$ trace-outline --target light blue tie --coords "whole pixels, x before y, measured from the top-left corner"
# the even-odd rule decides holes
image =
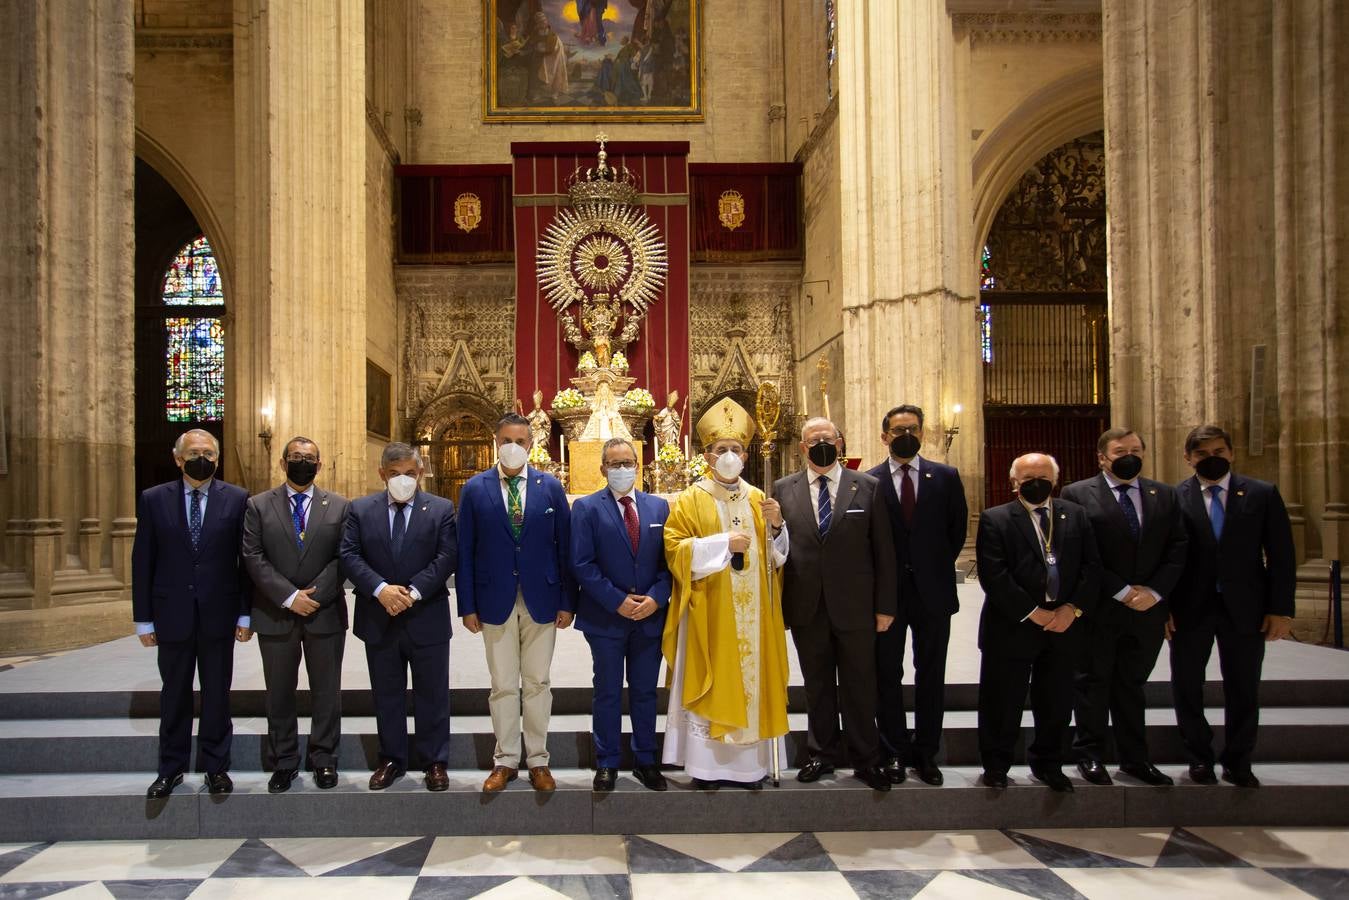
[[[831,502],[828,489],[829,477],[821,475],[818,479],[818,503],[819,533],[822,538],[827,534],[830,526],[832,514]]]
[[[1209,510],[1209,515],[1215,540],[1221,540],[1225,519],[1225,511],[1221,499],[1221,493],[1223,489],[1220,485],[1215,484],[1208,487],[1211,499]]]

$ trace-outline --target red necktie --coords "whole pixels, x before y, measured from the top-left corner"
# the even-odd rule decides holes
[[[916,504],[916,495],[914,487],[909,475],[912,468],[908,463],[901,465],[901,485],[900,504],[902,516],[906,528],[912,527]]]
[[[623,508],[624,521],[634,554],[637,552],[640,538],[639,524],[633,498],[629,496],[624,496],[619,501]]]

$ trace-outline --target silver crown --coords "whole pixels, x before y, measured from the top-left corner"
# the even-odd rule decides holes
[[[637,176],[624,166],[614,167],[607,163],[606,135],[602,133],[595,137],[599,147],[596,166],[592,167],[579,167],[566,179],[567,189],[572,205],[579,210],[603,204],[633,205],[637,202],[638,186]]]

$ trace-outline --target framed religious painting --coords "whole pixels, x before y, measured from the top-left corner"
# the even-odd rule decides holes
[[[392,440],[392,379],[390,374],[367,357],[366,385],[367,436],[388,440]]]
[[[702,121],[701,0],[484,0],[484,121],[491,122],[632,121],[637,122],[681,122]]]

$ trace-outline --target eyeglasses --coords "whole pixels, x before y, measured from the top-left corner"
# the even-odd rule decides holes
[[[818,438],[812,441],[808,441],[804,442],[807,447],[813,447],[822,444],[834,444],[839,438]]]
[[[608,469],[634,469],[638,466],[635,460],[624,460],[623,461],[611,462],[606,462],[605,464]]]
[[[922,430],[922,425],[916,425],[912,426],[897,426],[890,429],[888,433],[893,437],[898,437],[906,434],[917,436]]]
[[[204,458],[211,461],[216,461],[218,454],[214,451],[206,451],[202,452],[190,452],[182,458],[186,461],[199,458]]]
[[[305,462],[316,463],[320,460],[317,456],[311,455],[306,455],[292,454],[286,458],[286,462]]]

